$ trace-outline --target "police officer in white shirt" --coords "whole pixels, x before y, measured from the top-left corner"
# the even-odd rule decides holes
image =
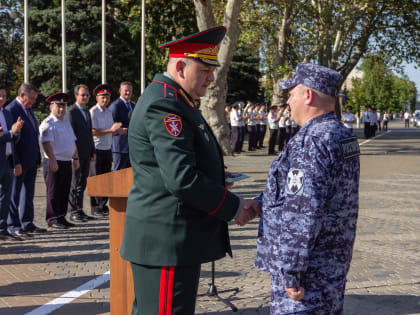
[[[269,135],[269,141],[268,154],[270,155],[274,155],[276,154],[275,150],[275,146],[277,138],[279,126],[278,127],[277,110],[277,105],[273,105],[269,108],[269,112],[267,116],[270,137]]]
[[[111,171],[112,163],[112,138],[113,134],[118,134],[122,124],[121,122],[114,123],[111,110],[106,107],[110,104],[111,88],[109,84],[100,84],[92,91],[96,98],[97,104],[90,109],[92,124],[92,133],[96,150],[95,173],[97,175],[103,174]],[[108,214],[109,210],[106,204],[108,199],[107,197],[91,197],[91,211],[92,215],[101,217]],[[122,134],[125,131],[121,131]]]
[[[249,107],[247,112],[248,114],[248,119],[247,123],[248,127],[248,151],[254,151],[256,150],[257,142],[256,120],[258,119],[254,104],[249,104]]]
[[[364,124],[364,134],[366,139],[370,138],[372,134],[371,127],[371,122],[373,118],[374,114],[376,116],[373,112],[372,114],[371,108],[370,106],[366,106],[366,110],[363,115],[362,117],[362,121]]]
[[[265,105],[260,105],[260,108],[258,112],[259,116],[259,127],[258,144],[258,148],[264,148],[263,144],[266,132],[267,124],[267,115],[265,111]]]
[[[240,153],[240,123],[241,123],[243,119],[240,114],[239,111],[239,105],[238,103],[234,103],[230,112],[231,137],[231,147],[232,153]]]
[[[65,229],[76,226],[65,219],[67,211],[72,172],[72,164],[75,169],[79,168],[78,154],[76,144],[76,139],[70,122],[64,119],[68,98],[67,94],[61,93],[56,93],[45,99],[50,105],[51,114],[42,122],[39,128],[40,132],[40,138],[44,151],[43,168],[45,181],[47,188],[47,208],[46,219],[49,227],[60,229]]]
[[[346,128],[348,128],[353,134],[353,125],[356,121],[356,117],[355,116],[352,112],[352,106],[348,106],[347,105],[346,110],[342,115],[342,122]]]
[[[284,149],[286,142],[286,120],[285,113],[287,106],[287,104],[284,104],[280,106],[280,108],[277,117],[279,128],[279,132],[278,144],[279,152],[280,152]]]

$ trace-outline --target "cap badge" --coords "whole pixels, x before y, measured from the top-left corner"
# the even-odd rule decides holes
[[[164,123],[165,127],[169,134],[176,137],[181,133],[182,129],[182,124],[181,117],[177,115],[173,114],[169,114],[164,117]]]

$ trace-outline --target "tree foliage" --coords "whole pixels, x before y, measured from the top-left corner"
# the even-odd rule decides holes
[[[409,81],[405,75],[401,78],[394,75],[383,56],[377,55],[373,55],[363,60],[361,67],[364,76],[360,79],[353,79],[353,88],[349,93],[349,104],[359,111],[363,109],[362,107],[369,105],[374,109],[384,111],[399,112],[407,108],[414,110],[416,102],[416,95],[417,93],[414,82]]]
[[[1,0],[0,5],[0,84],[7,89],[13,91],[16,87],[19,76],[22,77],[21,73],[23,54],[22,55],[23,47],[23,18],[21,1],[13,0]]]

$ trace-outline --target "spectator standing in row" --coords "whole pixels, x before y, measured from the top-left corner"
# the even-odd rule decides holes
[[[112,138],[112,148],[113,170],[114,171],[131,167],[129,158],[128,137],[127,132],[131,115],[135,105],[131,102],[132,92],[133,88],[131,82],[125,81],[120,84],[119,92],[119,96],[109,107],[112,113],[113,121],[118,122],[122,124],[120,130]]]
[[[390,118],[390,116],[388,112],[386,110],[383,116],[382,123],[383,121],[383,131],[387,131],[388,129],[388,122]]]
[[[118,132],[123,123],[120,122],[114,123],[111,110],[107,106],[109,105],[111,93],[111,87],[107,84],[100,84],[93,90],[97,103],[90,111],[92,122],[92,131],[96,152],[95,175],[106,173],[111,171],[112,163],[112,138],[113,134]],[[91,197],[92,214],[96,216],[107,216],[109,212],[108,206],[106,205],[108,198],[106,197]]]
[[[346,110],[342,115],[342,122],[346,128],[348,128],[353,134],[353,125],[356,121],[356,117],[355,116],[352,112],[352,106],[348,106],[347,105]]]
[[[379,109],[378,109],[376,114],[377,116],[377,122],[378,130],[381,131],[381,126],[383,115]]]
[[[286,121],[285,112],[288,104],[284,104],[280,106],[280,108],[277,117],[279,128],[279,133],[278,144],[279,152],[282,152],[286,144]]]
[[[20,175],[21,168],[15,168],[15,143],[19,140],[20,132],[23,126],[23,120],[19,117],[15,123],[13,123],[13,119],[10,113],[3,107],[6,102],[7,96],[6,88],[0,87],[0,123],[1,127],[0,132],[0,241],[22,241],[20,237],[10,234],[7,227],[7,221],[9,210],[13,175],[17,176]]]
[[[76,142],[79,158],[79,169],[72,168],[72,177],[69,200],[70,219],[75,222],[85,222],[92,218],[84,213],[83,206],[84,193],[86,188],[87,178],[89,175],[90,163],[95,160],[96,156],[92,133],[92,123],[90,113],[86,107],[89,100],[90,94],[87,86],[83,84],[80,84],[74,87],[75,104],[71,106],[67,113],[67,118],[71,125],[76,136]]]
[[[37,169],[41,163],[40,149],[38,140],[39,136],[38,123],[31,108],[36,102],[38,92],[37,88],[33,85],[29,83],[22,83],[18,90],[18,95],[6,108],[11,114],[14,122],[18,121],[19,117],[24,121],[20,134],[20,139],[15,147],[16,151],[15,160],[15,169],[21,169],[21,175],[13,177],[11,198],[8,221],[8,225],[10,233],[18,237],[27,237],[32,235],[27,233],[45,233],[46,229],[39,228],[33,223],[34,217],[34,206],[33,202]]]
[[[405,128],[409,128],[410,126],[410,120],[411,116],[408,110],[409,109],[406,109],[403,116],[405,124]]]
[[[248,137],[248,151],[254,151],[256,150],[257,140],[257,133],[256,126],[257,114],[255,110],[255,105],[251,103],[250,103],[248,107],[247,115],[248,119],[247,121]]]
[[[366,106],[366,110],[363,114],[362,119],[362,121],[364,125],[364,135],[366,139],[370,138],[372,134],[371,129],[371,123],[373,120],[373,116],[375,115],[372,111],[370,106]]]
[[[65,229],[76,226],[65,219],[67,211],[72,174],[72,164],[74,169],[79,169],[79,162],[76,144],[76,137],[69,121],[64,118],[68,102],[68,98],[67,94],[61,93],[55,93],[47,98],[46,102],[50,103],[50,110],[51,114],[42,122],[39,128],[40,132],[40,138],[44,151],[43,167],[44,173],[44,177],[47,188],[47,203],[46,218],[48,226],[59,229]]]
[[[277,107],[276,105],[272,105],[269,110],[267,117],[269,129],[269,141],[268,154],[270,155],[274,155],[276,154],[275,150],[275,146],[278,134],[279,125],[278,124],[278,117],[276,111],[277,111]]]
[[[265,105],[261,105],[260,104],[258,113],[259,117],[259,128],[258,143],[257,147],[261,149],[262,148],[264,148],[263,144],[266,132],[267,126],[267,115],[265,109]]]
[[[241,153],[240,146],[241,121],[243,120],[239,111],[239,105],[238,103],[234,103],[230,112],[231,137],[231,145],[232,153],[237,153],[237,154]]]
[[[244,152],[243,147],[245,137],[246,129],[246,124],[245,122],[247,118],[247,116],[243,108],[243,103],[240,103],[239,106],[239,114],[242,119],[240,122],[239,144],[239,152]]]

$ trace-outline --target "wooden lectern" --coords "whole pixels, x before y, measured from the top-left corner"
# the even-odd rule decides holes
[[[123,237],[127,200],[128,195],[133,182],[133,177],[132,168],[129,168],[121,170],[87,178],[87,194],[90,196],[109,197],[110,216],[109,218],[110,236],[110,310],[112,315],[130,315],[134,298],[134,288],[130,263],[124,260],[120,256],[120,249]]]

